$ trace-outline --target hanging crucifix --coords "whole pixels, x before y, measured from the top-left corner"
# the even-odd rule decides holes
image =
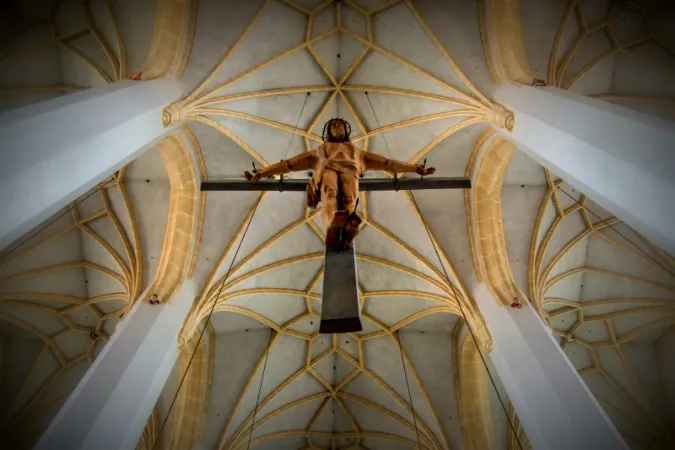
[[[385,158],[374,153],[362,151],[350,142],[351,126],[343,119],[331,119],[325,124],[322,135],[324,143],[317,148],[251,173],[245,172],[246,181],[203,181],[201,191],[306,191],[308,207],[314,208],[321,207],[321,217],[326,227],[323,294],[320,333],[344,333],[362,330],[358,294],[358,284],[354,240],[360,229],[362,218],[356,210],[359,191],[471,188],[470,180],[466,178],[438,178],[424,179],[425,175],[432,175],[436,169]],[[388,171],[394,173],[394,179],[360,179],[361,174],[369,170]],[[283,176],[289,172],[313,170],[311,180],[285,180]],[[398,173],[417,173],[421,179],[398,179]],[[282,177],[277,181],[260,181],[278,175]]]

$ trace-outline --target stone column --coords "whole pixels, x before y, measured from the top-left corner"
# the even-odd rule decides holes
[[[622,438],[595,398],[529,302],[523,302],[523,309],[512,309],[498,302],[484,284],[474,288],[473,295],[494,340],[493,350],[488,354],[513,405],[533,449],[570,450],[629,449]]]
[[[558,88],[505,84],[496,89],[494,99],[515,113],[515,121],[512,131],[499,130],[517,144],[518,148],[589,197],[605,209],[671,254],[675,255],[675,144],[675,125],[670,122],[606,102],[582,96]]]
[[[124,81],[80,92],[0,114],[0,212],[0,248],[4,247],[39,224],[135,158],[152,143],[166,132],[162,121],[163,108],[182,94],[181,84],[172,78],[145,82]]]
[[[36,446],[36,450],[77,449],[97,449],[101,450],[134,449],[139,439],[178,356],[177,335],[198,292],[194,281],[185,280],[170,304],[150,305],[139,300],[120,324],[109,341],[56,416]]]

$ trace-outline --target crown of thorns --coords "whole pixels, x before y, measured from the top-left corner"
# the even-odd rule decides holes
[[[349,141],[350,139],[351,130],[351,126],[348,122],[341,118],[333,118],[326,122],[323,128],[322,134],[322,138],[325,143],[327,138],[328,137],[326,133],[331,123],[335,122],[339,122],[342,123],[346,131],[346,140]]]

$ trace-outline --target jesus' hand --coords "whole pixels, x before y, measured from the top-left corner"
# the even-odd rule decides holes
[[[256,183],[262,178],[259,174],[253,175],[249,172],[247,170],[244,174],[245,179],[250,182],[255,183]]]
[[[420,175],[430,175],[434,174],[436,170],[434,167],[424,168],[423,166],[419,165],[416,168],[416,173]]]

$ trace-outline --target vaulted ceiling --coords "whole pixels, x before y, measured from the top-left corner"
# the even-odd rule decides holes
[[[367,222],[356,243],[364,332],[334,337],[318,334],[322,286],[324,228],[316,212],[306,209],[304,194],[216,193],[207,195],[202,241],[195,277],[207,286],[200,318],[206,317],[213,303],[213,369],[202,445],[237,449],[248,445],[269,448],[333,447],[402,448],[413,446],[444,448],[462,446],[458,397],[460,358],[452,350],[465,337],[455,296],[464,296],[462,283],[475,279],[467,230],[463,191],[408,196],[392,193],[362,194],[359,208]],[[455,60],[443,58],[453,36],[439,25],[441,13],[474,37],[472,52],[481,53],[476,10],[470,9],[457,17],[433,4],[300,2],[253,2],[227,16],[218,2],[202,2],[197,15],[196,32],[184,80],[195,89],[170,110],[187,121],[187,129],[201,149],[208,178],[238,177],[252,162],[266,164],[317,147],[325,120],[341,116],[353,125],[352,140],[364,148],[395,159],[426,161],[445,175],[463,176],[476,140],[488,127],[490,103],[473,84],[464,82],[452,69]],[[440,252],[463,277],[449,285],[425,224],[444,247]],[[480,82],[489,83],[489,73],[483,59],[469,68]],[[220,359],[231,353],[248,356],[246,364],[230,364]],[[174,425],[168,442],[178,448],[180,425]],[[212,41],[230,49],[226,54],[212,52]],[[400,39],[401,28],[407,28],[408,38]],[[167,412],[159,405],[158,418]],[[247,233],[242,231],[252,215]]]
[[[466,289],[478,282],[467,221],[471,206],[461,191],[361,194],[359,207],[366,223],[356,242],[364,332],[337,336],[318,335],[322,288],[323,224],[298,193],[209,193],[203,200],[198,254],[190,273],[203,288],[191,322],[208,324],[190,378],[191,393],[168,410],[195,344],[190,340],[162,394],[148,428],[155,437],[166,414],[170,419],[159,437],[161,448],[243,448],[313,448],[431,448],[514,448],[515,443],[493,386],[489,385],[463,316],[473,308]],[[442,176],[464,176],[489,132],[495,106],[489,98],[494,82],[484,55],[477,2],[358,0],[339,2],[314,0],[198,1],[190,54],[182,79],[189,94],[171,108],[180,135],[190,143],[207,178],[235,178],[255,164],[268,164],[318,146],[323,122],[337,115],[351,122],[356,145],[384,156],[436,166]],[[513,278],[560,339],[565,352],[633,448],[650,448],[672,442],[672,409],[664,396],[675,317],[673,259],[518,151],[508,166],[501,194],[505,237]],[[169,183],[160,152],[152,148],[88,198],[79,200],[58,220],[0,260],[2,360],[3,396],[12,406],[3,411],[2,434],[27,447],[37,438],[108,338],[121,315],[152,280],[160,260],[169,207]],[[632,2],[600,12],[599,2],[520,2],[525,45],[535,78],[672,119],[668,67],[663,55],[648,53],[637,70],[621,59],[647,41],[669,46],[673,34],[650,12],[632,14]],[[25,23],[3,47],[2,109],[8,109],[124,78],[142,70],[152,36],[155,2],[96,1],[68,3],[29,14],[12,9]],[[622,36],[635,28],[634,18],[652,17],[649,37],[634,45],[623,41],[605,58],[595,35]],[[509,407],[509,401],[497,378],[497,388]]]

